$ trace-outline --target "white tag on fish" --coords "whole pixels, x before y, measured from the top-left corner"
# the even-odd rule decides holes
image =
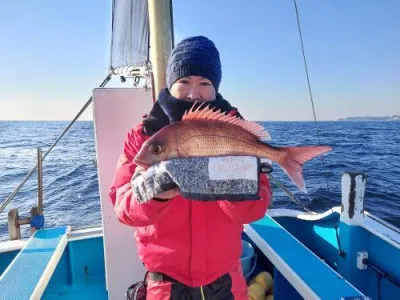
[[[258,161],[257,157],[245,156],[228,156],[224,157],[210,157],[208,164],[209,180],[241,180],[245,179],[254,181],[258,180],[259,173],[258,166]]]

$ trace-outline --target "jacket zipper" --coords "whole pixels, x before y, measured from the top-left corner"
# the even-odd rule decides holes
[[[203,286],[200,286],[201,296],[202,296],[202,300],[205,300],[204,291],[203,290]]]
[[[192,203],[193,202],[189,201],[189,210],[190,220],[189,224],[190,228],[189,234],[190,232],[190,243],[189,260],[189,266],[190,278],[193,283],[192,275],[191,277],[192,267],[192,236],[193,236],[192,232],[193,228],[192,223]]]

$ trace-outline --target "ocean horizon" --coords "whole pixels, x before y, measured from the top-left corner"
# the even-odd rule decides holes
[[[309,208],[317,212],[323,212],[341,203],[341,175],[347,171],[367,173],[365,204],[366,210],[400,228],[400,134],[400,122],[368,121],[318,121],[321,144],[331,146],[334,150],[323,156],[324,164],[318,156],[304,165],[304,178],[309,194],[304,194],[291,183],[285,173],[275,163],[273,174],[301,201]],[[101,225],[101,218],[93,124],[93,120],[78,120],[70,129],[46,158],[43,163],[44,211],[46,226],[70,225],[74,228]],[[15,120],[13,121],[0,121],[0,205],[7,198],[36,163],[37,147],[45,151],[52,145],[71,121],[31,121]],[[272,135],[271,145],[278,146],[318,145],[318,137],[314,121],[262,121],[261,123]],[[31,208],[37,200],[37,178],[36,171],[0,216],[0,242],[8,238],[7,213],[10,208],[18,208],[20,215],[27,216]],[[301,206],[293,203],[285,193],[272,182],[273,192],[273,208],[289,208],[302,210]],[[28,226],[23,226],[23,233],[27,234]]]

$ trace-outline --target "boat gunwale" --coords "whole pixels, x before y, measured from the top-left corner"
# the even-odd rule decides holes
[[[245,232],[253,241],[256,245],[262,252],[271,262],[296,290],[304,299],[321,299],[316,293],[296,272],[291,266],[286,263],[281,257],[261,236],[250,224],[245,224]],[[316,254],[307,247],[288,231],[284,227],[278,223],[279,228],[287,233],[297,242],[308,252],[311,253],[312,256],[323,264],[340,279],[341,279],[347,284],[355,291],[361,295],[365,295],[349,281],[316,255]],[[269,216],[273,219],[275,218]]]
[[[364,210],[364,218],[359,222],[354,225],[361,227],[366,230],[378,238],[383,240],[396,248],[400,250],[400,229],[395,226]],[[342,207],[338,206],[330,209],[323,213],[313,215],[302,211],[289,209],[271,209],[266,213],[272,218],[289,217],[303,220],[308,221],[316,221],[320,220],[329,215],[333,212],[340,213]]]
[[[102,226],[98,226],[94,227],[91,227],[72,229],[68,235],[68,242],[76,241],[86,239],[96,238],[99,237],[103,237],[103,230]],[[20,251],[27,243],[30,237],[29,237],[19,240],[6,241],[0,242],[0,255],[3,253],[15,251]]]

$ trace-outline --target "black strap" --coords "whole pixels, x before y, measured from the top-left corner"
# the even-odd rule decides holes
[[[178,281],[169,276],[165,274],[157,272],[148,272],[149,278],[150,279],[154,281],[164,281],[175,282]]]

